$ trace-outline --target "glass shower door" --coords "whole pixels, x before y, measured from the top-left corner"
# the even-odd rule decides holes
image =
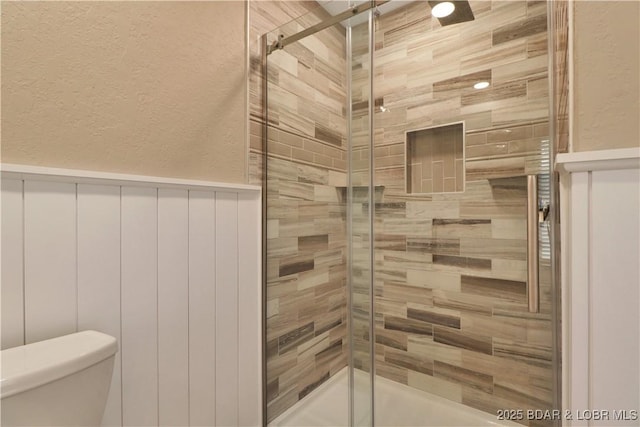
[[[479,425],[484,422],[516,422],[528,425],[551,425],[559,420],[537,419],[535,410],[554,409],[556,356],[553,343],[556,320],[552,295],[548,222],[543,213],[538,224],[538,205],[544,209],[549,200],[549,100],[546,2],[454,2],[464,16],[435,19],[427,2],[413,2],[381,16],[376,21],[374,63],[374,184],[383,191],[374,211],[376,425]],[[531,251],[527,250],[527,229],[532,229],[540,244]],[[428,400],[410,410],[406,403],[419,394]],[[538,194],[533,194],[527,176],[538,177]],[[530,306],[528,297],[538,288],[537,308]],[[351,85],[366,86],[368,81],[355,79]],[[528,216],[528,204],[536,217]]]
[[[361,21],[322,23],[333,18],[318,8],[267,35],[265,151],[266,199],[266,392],[268,421],[273,425],[423,425],[555,425],[561,420],[544,418],[557,405],[558,349],[553,346],[558,323],[556,291],[552,283],[548,207],[551,200],[547,7],[546,2],[508,1],[454,2],[464,15],[443,21],[432,16],[431,1],[395,2],[394,10],[368,10]]]
[[[265,83],[266,107],[264,171],[266,176],[266,349],[267,421],[272,425],[371,425],[372,407],[370,318],[371,312],[371,236],[353,245],[347,239],[347,229],[370,229],[366,188],[369,162],[371,141],[368,108],[370,91],[350,92],[348,84],[351,74],[369,74],[368,38],[364,38],[365,45],[357,44],[358,53],[352,55],[351,31],[347,22],[338,21],[319,8],[266,35],[268,51],[265,61],[267,79]],[[366,169],[356,190],[349,184],[356,179],[348,173],[350,164],[359,167],[362,162]],[[351,140],[356,140],[361,148],[355,159]],[[352,114],[350,102],[357,104],[358,112]],[[348,201],[358,199],[356,212]],[[354,376],[353,366],[360,368]],[[328,19],[332,25],[323,27]]]

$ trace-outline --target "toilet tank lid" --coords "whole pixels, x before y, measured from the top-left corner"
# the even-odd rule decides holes
[[[3,399],[10,396],[59,379],[103,361],[116,353],[118,349],[117,342],[114,337],[96,331],[88,330],[0,351],[1,378],[0,383],[0,395]]]

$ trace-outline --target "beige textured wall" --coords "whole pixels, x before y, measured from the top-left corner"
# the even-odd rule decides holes
[[[247,157],[245,138],[246,121],[245,36],[245,3],[237,1],[193,2],[2,2],[2,162],[230,182],[245,182]]]
[[[636,1],[600,1],[578,0],[574,2],[574,32],[573,39],[574,49],[573,118],[573,151],[584,151],[632,147],[640,145],[640,113],[639,102],[640,96],[639,41],[640,3]]]

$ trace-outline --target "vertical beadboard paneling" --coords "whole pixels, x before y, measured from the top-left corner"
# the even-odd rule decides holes
[[[216,323],[216,426],[238,426],[238,292],[238,202],[236,193],[216,192],[216,318],[222,320]]]
[[[31,342],[86,329],[96,329],[116,337],[120,345],[102,425],[256,426],[262,423],[261,367],[260,196],[259,189],[181,181],[173,183],[151,177],[147,183],[142,177],[114,176],[102,173],[86,177],[78,172],[29,167],[23,172],[16,166],[2,174],[2,348],[23,344],[24,335]]]
[[[24,316],[23,305],[24,301],[23,276],[23,181],[14,179],[3,179],[1,183],[2,190],[1,205],[1,234],[2,238],[1,253],[1,314],[1,348],[5,349],[24,344]]]
[[[190,422],[192,426],[215,426],[216,416],[215,412],[216,406],[216,374],[215,370],[216,362],[215,332],[217,314],[215,310],[216,250],[215,242],[216,234],[215,224],[216,206],[215,193],[203,191],[189,191],[189,328]]]
[[[640,385],[629,378],[639,378],[640,351],[638,339],[640,318],[638,305],[640,276],[638,262],[640,258],[640,169],[592,171],[591,202],[591,238],[590,323],[590,404],[596,409],[617,410],[636,407],[640,394]],[[638,425],[637,421],[628,424]],[[591,425],[602,424],[596,422]]]
[[[158,424],[157,303],[157,188],[122,187],[121,207],[122,271],[121,285],[122,299],[122,336],[121,347],[122,355],[123,425],[128,426],[149,426]]]
[[[175,189],[159,189],[158,194],[158,350],[159,426],[189,426],[189,360],[188,345],[189,318],[188,283],[189,275],[188,266],[188,191]]]
[[[238,364],[239,368],[238,377],[238,399],[240,406],[238,426],[256,426],[261,425],[262,386],[261,375],[262,368],[261,364],[262,328],[261,314],[262,310],[261,295],[261,263],[260,252],[261,232],[260,215],[261,207],[259,194],[238,194],[238,250],[239,260],[238,283],[238,296],[239,300],[238,315],[239,322],[238,327],[239,347]]]
[[[78,184],[77,193],[78,266],[78,330],[92,329],[111,335],[117,339],[119,346],[121,342],[120,325],[120,198],[120,186]],[[120,425],[122,421],[121,400],[121,351],[116,354],[112,380],[103,420],[103,426]]]
[[[41,181],[25,181],[24,185],[25,305],[25,336],[26,344],[75,332],[77,327],[76,250],[76,184]]]

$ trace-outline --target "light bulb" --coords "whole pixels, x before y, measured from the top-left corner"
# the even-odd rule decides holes
[[[437,18],[442,18],[450,15],[455,9],[455,5],[451,2],[446,1],[448,2],[443,2],[439,3],[432,8],[432,15]]]

